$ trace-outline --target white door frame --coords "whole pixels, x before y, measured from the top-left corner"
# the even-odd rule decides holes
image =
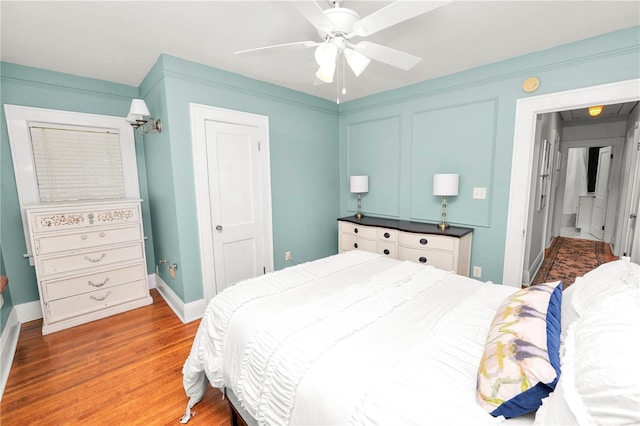
[[[249,126],[259,128],[260,140],[260,150],[264,152],[264,163],[262,164],[261,189],[264,198],[263,213],[266,269],[268,273],[274,269],[273,248],[272,211],[271,189],[270,154],[268,117],[260,115],[199,104],[190,103],[191,130],[196,199],[196,205],[198,228],[198,241],[200,250],[201,272],[205,305],[216,293],[216,288],[213,246],[213,227],[210,211],[210,199],[206,144],[205,124],[206,120]]]
[[[522,282],[522,277],[525,249],[525,241],[528,213],[536,119],[537,114],[587,107],[594,104],[612,104],[633,101],[640,99],[640,79],[634,79],[619,82],[538,96],[517,99],[511,172],[509,205],[506,232],[505,249],[503,272],[503,284],[520,288]]]

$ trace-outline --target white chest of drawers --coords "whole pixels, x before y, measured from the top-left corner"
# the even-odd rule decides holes
[[[28,223],[30,241],[37,278],[43,317],[43,335],[143,306],[151,303],[146,276],[146,265],[140,205],[140,200],[118,200],[111,201],[37,205],[25,208],[25,216]]]
[[[452,227],[444,231],[439,230],[436,225],[418,222],[404,221],[364,216],[362,219],[347,217],[338,219],[339,227],[339,252],[357,249],[379,253],[401,260],[407,260],[430,265],[462,275],[468,276],[470,271],[470,264],[473,229],[469,228]]]

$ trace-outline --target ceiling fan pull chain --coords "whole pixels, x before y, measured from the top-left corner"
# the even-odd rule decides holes
[[[336,61],[336,67],[339,69],[337,69],[335,74],[336,76],[336,102],[339,106],[340,102],[339,92],[340,80],[339,65],[339,61]]]
[[[346,66],[346,59],[343,50],[342,59],[342,77],[343,83],[342,94],[344,95],[347,93],[346,88],[346,76],[345,72]]]

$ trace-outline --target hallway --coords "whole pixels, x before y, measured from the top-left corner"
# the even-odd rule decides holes
[[[563,281],[563,289],[573,284],[576,278],[585,274],[600,265],[618,259],[612,254],[610,245],[606,243],[592,239],[586,239],[562,237],[558,237],[553,240],[551,245],[545,252],[545,258],[531,285],[547,282],[559,280]]]

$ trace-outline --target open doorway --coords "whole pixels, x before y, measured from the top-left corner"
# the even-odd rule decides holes
[[[568,149],[560,236],[600,241],[604,241],[605,217],[605,212],[609,195],[608,186],[615,171],[611,164],[613,160],[612,146],[604,147],[577,147]]]
[[[526,234],[530,208],[530,192],[534,161],[534,145],[536,130],[536,117],[540,114],[582,108],[598,104],[612,104],[638,101],[640,97],[640,78],[609,84],[521,99],[517,103],[509,206],[507,223],[503,278],[503,284],[518,287],[522,284],[526,243]],[[635,123],[639,120],[637,109],[634,116]],[[636,131],[633,143],[637,143],[638,135]],[[554,223],[553,229],[559,228],[559,223]],[[636,170],[640,165],[636,164],[632,170]],[[631,206],[633,210],[638,206]]]

